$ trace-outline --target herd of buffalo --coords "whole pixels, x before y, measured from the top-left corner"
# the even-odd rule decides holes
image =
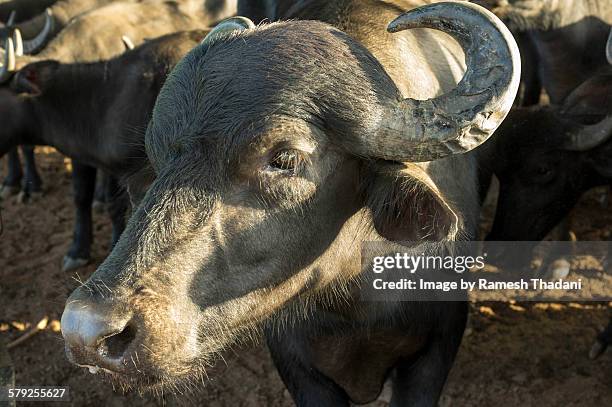
[[[497,209],[488,241],[540,241],[564,219],[586,190],[612,184],[612,2],[608,0],[494,0],[445,2],[409,0],[0,0],[0,156],[8,155],[8,163],[0,197],[20,194],[25,199],[42,191],[33,145],[50,145],[72,159],[75,218],[73,241],[62,265],[67,272],[89,263],[92,240],[92,206],[102,205],[111,217],[113,249],[94,274],[68,298],[61,323],[69,360],[132,387],[174,386],[204,375],[207,367],[224,349],[263,333],[279,373],[298,406],[339,406],[376,400],[387,378],[393,382],[392,406],[433,406],[437,402],[463,336],[469,307],[463,302],[360,302],[361,242],[384,241],[405,251],[445,252],[448,242],[478,240],[480,209],[494,176],[499,182]],[[612,324],[600,335],[590,354],[598,357],[612,341]]]

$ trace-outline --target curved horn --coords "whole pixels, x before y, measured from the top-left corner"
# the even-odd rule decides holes
[[[41,49],[45,44],[47,40],[53,29],[54,21],[52,12],[50,8],[45,9],[45,20],[44,25],[42,29],[33,39],[29,40],[25,40],[23,45],[24,53],[29,54],[35,53]]]
[[[612,65],[612,28],[611,30],[607,41],[606,48],[606,54],[607,60],[610,65]]]
[[[12,74],[15,70],[16,62],[13,40],[10,36],[5,38],[4,45],[4,56],[1,64],[0,65],[0,84],[5,82],[9,80]]]
[[[255,24],[249,19],[241,16],[232,17],[222,21],[210,31],[202,41],[201,43],[205,45],[210,44],[219,39],[235,31],[245,31],[243,30],[254,28]]]
[[[13,26],[16,18],[16,11],[14,10],[12,10],[6,23],[6,26],[9,27]]]
[[[16,28],[13,32],[13,38],[15,49],[15,56],[17,57],[22,56],[24,55],[23,42],[21,32],[20,30]]]
[[[590,125],[580,125],[575,131],[566,133],[566,140],[563,145],[565,149],[572,151],[586,151],[594,148],[605,142],[612,137],[612,116],[609,116],[597,123]]]
[[[127,35],[123,35],[121,38],[123,42],[126,49],[127,50],[132,50],[136,47],[135,46],[133,42]]]
[[[510,32],[496,16],[482,7],[466,2],[441,2],[420,7],[403,14],[389,24],[388,30],[393,33],[412,28],[433,28],[450,34],[463,47],[467,68],[466,73],[455,89],[443,95],[427,100],[405,99],[390,107],[388,113],[381,120],[376,139],[363,140],[369,153],[380,158],[397,161],[429,161],[450,155],[470,151],[486,141],[503,120],[509,111],[517,92],[520,79],[520,54],[516,43]]]

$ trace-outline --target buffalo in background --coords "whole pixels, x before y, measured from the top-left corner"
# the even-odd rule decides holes
[[[104,2],[103,6],[78,15],[36,55],[19,57],[18,46],[10,36],[5,37],[5,51],[0,77],[9,83],[2,92],[2,120],[10,124],[0,131],[1,156],[17,145],[24,144],[31,140],[58,148],[74,160],[74,198],[77,211],[73,243],[64,259],[63,270],[71,270],[89,263],[92,237],[91,213],[96,167],[111,175],[104,192],[110,197],[110,215],[114,226],[113,243],[123,230],[126,205],[117,177],[122,175],[126,165],[136,160],[130,158],[134,149],[142,149],[142,133],[132,130],[146,127],[152,103],[141,90],[140,101],[136,91],[130,93],[125,86],[113,87],[110,83],[113,79],[137,75],[131,62],[111,78],[108,60],[125,52],[127,40],[130,48],[143,43],[145,39],[185,30],[203,28],[235,12],[235,1],[202,3],[198,0],[165,1],[147,0],[140,2]],[[152,92],[153,101],[160,86],[159,75],[163,75],[155,61],[155,53],[144,53],[145,65],[151,72],[148,80],[140,80],[137,84]],[[72,77],[66,77],[66,73],[56,76],[57,63],[73,64]],[[125,117],[126,109],[121,106],[140,105],[140,114]],[[15,114],[16,105],[33,104],[32,113]],[[105,143],[97,142],[95,136],[107,135]],[[177,60],[170,62],[160,56],[169,69]],[[16,177],[9,173],[9,181],[14,182]],[[120,130],[109,126],[123,126]]]

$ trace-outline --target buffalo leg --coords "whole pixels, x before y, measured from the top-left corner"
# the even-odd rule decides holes
[[[25,165],[25,173],[23,185],[22,189],[26,197],[27,198],[34,194],[42,192],[42,183],[41,178],[36,167],[36,164],[34,150],[34,146],[29,145],[23,146],[21,148],[24,157]]]
[[[109,189],[111,188],[110,181],[110,177],[103,171],[99,170],[97,176],[95,193],[94,197],[93,208],[96,213],[102,213],[106,211],[108,202],[107,200],[110,194]]]
[[[442,329],[435,329],[430,336],[430,341],[425,349],[418,354],[416,358],[403,361],[396,365],[393,377],[393,392],[390,407],[408,406],[431,407],[436,406],[446,380],[461,342],[467,319],[467,304],[446,303],[447,305],[455,307],[452,311],[449,307],[445,320],[439,322],[438,326]]]
[[[612,344],[612,317],[607,326],[597,337],[595,342],[592,346],[589,355],[591,359],[595,359],[605,352],[605,351],[610,344]]]
[[[274,333],[267,336],[268,346],[274,363],[281,377],[292,397],[297,407],[316,407],[349,406],[349,401],[345,391],[317,370],[301,357],[299,349],[287,335],[281,339]]]
[[[20,157],[17,147],[9,151],[8,156],[8,171],[3,183],[1,191],[1,198],[7,198],[8,196],[17,194],[21,188],[21,182],[23,175]]]
[[[106,201],[109,203],[109,213],[112,224],[112,248],[117,243],[122,233],[125,228],[126,220],[125,218],[128,206],[128,198],[125,189],[121,187],[116,177],[108,176],[108,180],[107,187],[108,185]]]
[[[80,164],[73,160],[73,187],[74,201],[76,209],[76,214],[73,238],[72,244],[63,262],[63,270],[68,271],[83,266],[89,262],[90,258],[90,251],[93,238],[92,223],[92,203],[95,189],[96,169],[92,167]]]

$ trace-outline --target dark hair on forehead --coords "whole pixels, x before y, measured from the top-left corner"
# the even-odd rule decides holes
[[[158,105],[174,111],[169,118],[166,114],[155,114],[153,119],[173,120],[172,128],[182,121],[181,137],[200,137],[207,136],[235,137],[243,130],[259,126],[272,116],[284,116],[311,123],[325,130],[331,130],[340,136],[373,130],[380,113],[378,107],[399,96],[399,92],[378,61],[362,46],[340,31],[323,23],[311,21],[292,21],[266,25],[217,41],[209,45],[200,45],[190,52],[172,73],[158,99]]]

